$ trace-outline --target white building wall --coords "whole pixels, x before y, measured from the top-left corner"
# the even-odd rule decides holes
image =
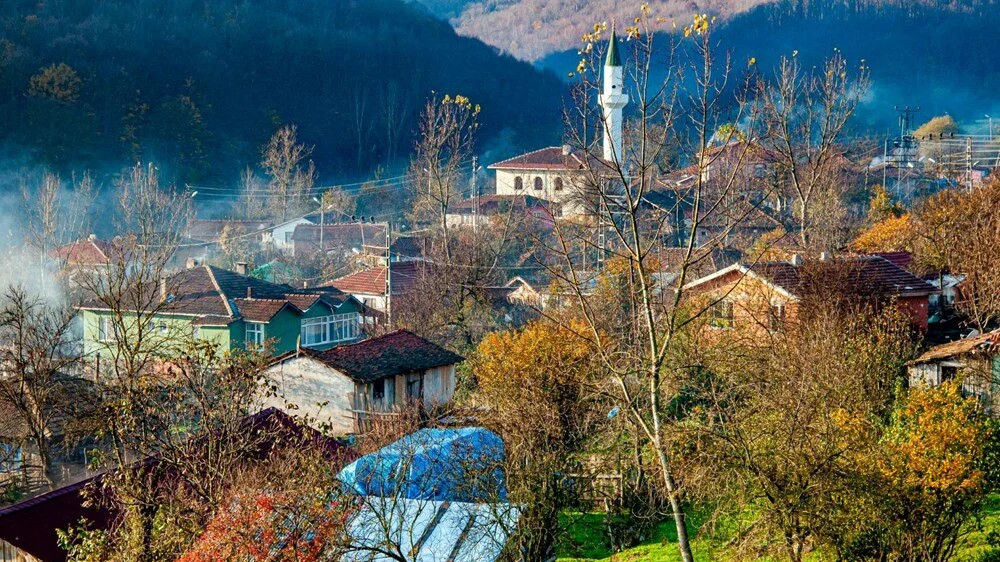
[[[308,415],[320,423],[329,423],[334,434],[345,434],[353,432],[353,405],[355,385],[352,379],[314,359],[306,356],[290,359],[265,369],[265,373],[278,387],[278,396],[269,397],[263,407],[275,407],[294,415]],[[289,403],[298,409],[288,408]],[[318,405],[327,402],[323,407]]]
[[[497,169],[496,174],[496,191],[498,195],[526,195],[561,204],[563,216],[572,216],[582,214],[584,209],[576,200],[580,192],[582,179],[579,173],[562,170],[511,170]],[[561,177],[563,181],[563,190],[555,190],[556,177]],[[521,177],[523,184],[523,190],[515,189],[515,177]],[[542,179],[542,189],[537,191],[534,187],[536,177]]]
[[[291,236],[295,229],[299,225],[309,225],[314,223],[304,218],[300,218],[295,220],[279,225],[270,231],[271,239],[270,241],[276,249],[286,254],[292,254],[294,249]]]

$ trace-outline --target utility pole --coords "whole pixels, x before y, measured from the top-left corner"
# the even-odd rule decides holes
[[[477,156],[472,156],[472,187],[473,209],[473,222],[474,232],[478,232],[479,197],[479,194],[477,178],[478,169],[477,160]]]
[[[385,223],[385,249],[386,271],[385,281],[386,309],[386,324],[387,330],[391,330],[392,322],[392,317],[391,298],[392,294],[391,255],[390,247],[391,237],[391,222],[387,220]]]
[[[969,192],[971,193],[973,189],[972,176],[972,141],[971,137],[966,137],[966,146],[965,151],[967,187]]]

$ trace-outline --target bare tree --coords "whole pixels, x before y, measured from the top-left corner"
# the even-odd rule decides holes
[[[723,123],[745,123],[742,134],[753,140],[757,115],[747,97],[751,76],[738,88],[735,99],[725,92],[730,73],[729,61],[717,61],[710,32],[710,20],[699,15],[685,31],[695,56],[686,60],[673,43],[661,49],[656,28],[666,20],[652,16],[644,5],[635,25],[625,29],[632,48],[623,68],[622,82],[612,89],[634,97],[633,117],[626,122],[626,144],[600,152],[593,134],[612,124],[602,111],[592,107],[600,82],[604,25],[587,35],[573,95],[574,103],[565,113],[570,143],[585,154],[582,189],[593,202],[591,218],[581,240],[572,236],[582,230],[557,222],[552,250],[563,263],[549,271],[567,294],[569,307],[586,328],[573,330],[590,342],[608,376],[603,392],[633,421],[643,445],[655,461],[660,488],[666,497],[676,526],[681,558],[687,562],[693,561],[684,506],[685,491],[671,445],[676,429],[664,405],[681,392],[689,372],[677,343],[693,320],[709,309],[690,310],[681,306],[698,244],[713,245],[724,239],[759,203],[742,192],[738,173],[752,143],[737,143],[729,171],[709,182],[709,170],[720,155],[709,150],[709,142]],[[645,196],[661,185],[659,173],[666,152],[678,146],[689,146],[695,169],[690,186],[674,191],[677,208],[691,218],[684,222],[682,258],[670,285],[657,282],[653,250],[661,246],[672,213],[648,214]],[[627,289],[615,308],[602,306],[601,277],[612,274],[620,276]],[[580,271],[577,249],[581,241],[597,253],[599,263],[615,261],[616,267],[596,274]],[[698,240],[698,233],[709,217],[724,215],[730,219],[707,240]],[[656,80],[650,68],[663,64],[669,69],[664,80]],[[739,129],[730,126],[721,142],[729,146]],[[609,54],[608,65],[622,64],[617,55]],[[557,312],[545,312],[558,320]]]
[[[435,222],[439,228],[446,259],[451,260],[447,214],[451,203],[461,198],[463,178],[467,177],[466,166],[471,166],[470,159],[474,151],[475,135],[478,128],[477,118],[480,108],[465,97],[460,95],[453,97],[447,95],[440,99],[435,95],[427,100],[420,118],[419,137],[415,146],[415,154],[410,166],[410,172],[416,197],[414,212],[414,222],[424,219]]]
[[[263,150],[263,157],[261,165],[270,177],[269,187],[273,193],[271,204],[278,219],[284,221],[293,213],[301,210],[308,200],[307,196],[315,181],[315,168],[313,162],[308,159],[312,152],[313,148],[299,143],[297,139],[297,126],[287,125],[280,128],[271,138]]]
[[[243,218],[247,220],[254,220],[266,217],[267,207],[266,186],[262,180],[257,176],[252,167],[248,166],[240,173],[239,211]]]
[[[56,423],[65,425],[71,422],[74,401],[86,401],[85,396],[74,393],[66,381],[80,362],[80,356],[71,344],[74,313],[61,304],[46,302],[41,297],[31,296],[23,287],[12,286],[4,288],[0,298],[0,399],[13,409],[13,419],[6,421],[24,428],[28,444],[34,449],[42,476],[49,489],[55,488],[56,482],[52,440],[58,430]]]
[[[870,84],[869,71],[863,64],[852,74],[849,70],[847,60],[838,52],[828,59],[818,72],[803,70],[797,57],[783,58],[772,82],[760,81],[759,90],[767,136],[781,168],[780,179],[794,204],[789,231],[797,231],[801,245],[808,249],[813,231],[825,218],[818,214],[818,199],[842,196],[844,189],[841,183],[843,172],[850,167],[842,146],[845,130],[858,105],[867,92]],[[827,217],[832,222],[838,217]]]

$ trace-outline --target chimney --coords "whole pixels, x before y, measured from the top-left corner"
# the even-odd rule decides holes
[[[90,235],[89,233],[88,240],[91,241],[95,241],[97,238],[96,234],[92,233]]]
[[[197,266],[198,265],[198,261],[196,258],[190,257],[186,259],[186,267],[187,269],[191,269]]]
[[[162,302],[166,302],[167,298],[167,281],[165,276],[161,276],[159,280],[160,300]]]
[[[247,286],[246,291],[246,298],[248,299],[252,299],[253,297],[253,293],[252,288],[251,286]]]
[[[236,262],[235,265],[235,272],[240,275],[247,275],[248,271],[248,266],[247,262]]]
[[[832,257],[830,253],[825,251],[820,253],[820,260],[826,262],[824,261],[829,261]]]
[[[797,254],[793,254],[790,261],[791,265],[798,267],[802,265],[803,263],[803,259],[801,255],[796,253]]]
[[[563,144],[562,147],[562,156],[566,156],[570,155],[571,151],[571,146],[568,144]]]

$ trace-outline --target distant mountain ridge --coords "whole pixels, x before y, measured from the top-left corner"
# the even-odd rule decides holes
[[[107,0],[101,2],[10,0],[0,3],[0,155],[14,155],[64,171],[101,167],[116,168],[137,160],[154,160],[169,179],[234,184],[241,167],[259,162],[261,147],[280,124],[297,123],[300,141],[316,147],[312,157],[322,178],[365,177],[378,167],[393,167],[408,158],[418,113],[429,94],[463,94],[482,106],[481,146],[503,143],[519,148],[559,141],[562,82],[471,38],[458,36],[449,24],[431,16],[426,9],[397,0]]]
[[[475,37],[523,60],[536,61],[556,52],[580,46],[580,35],[588,31],[594,23],[610,21],[613,17],[622,22],[631,22],[639,10],[640,2],[630,3],[613,0],[412,0],[422,4],[437,17],[451,21],[460,34]],[[651,13],[683,25],[689,22],[694,13],[706,13],[718,16],[721,22],[765,4],[783,3],[778,0],[648,0]],[[930,8],[967,13],[997,4],[995,0],[801,0],[796,3],[804,10],[810,11],[849,6],[859,8],[887,8],[905,11]]]

